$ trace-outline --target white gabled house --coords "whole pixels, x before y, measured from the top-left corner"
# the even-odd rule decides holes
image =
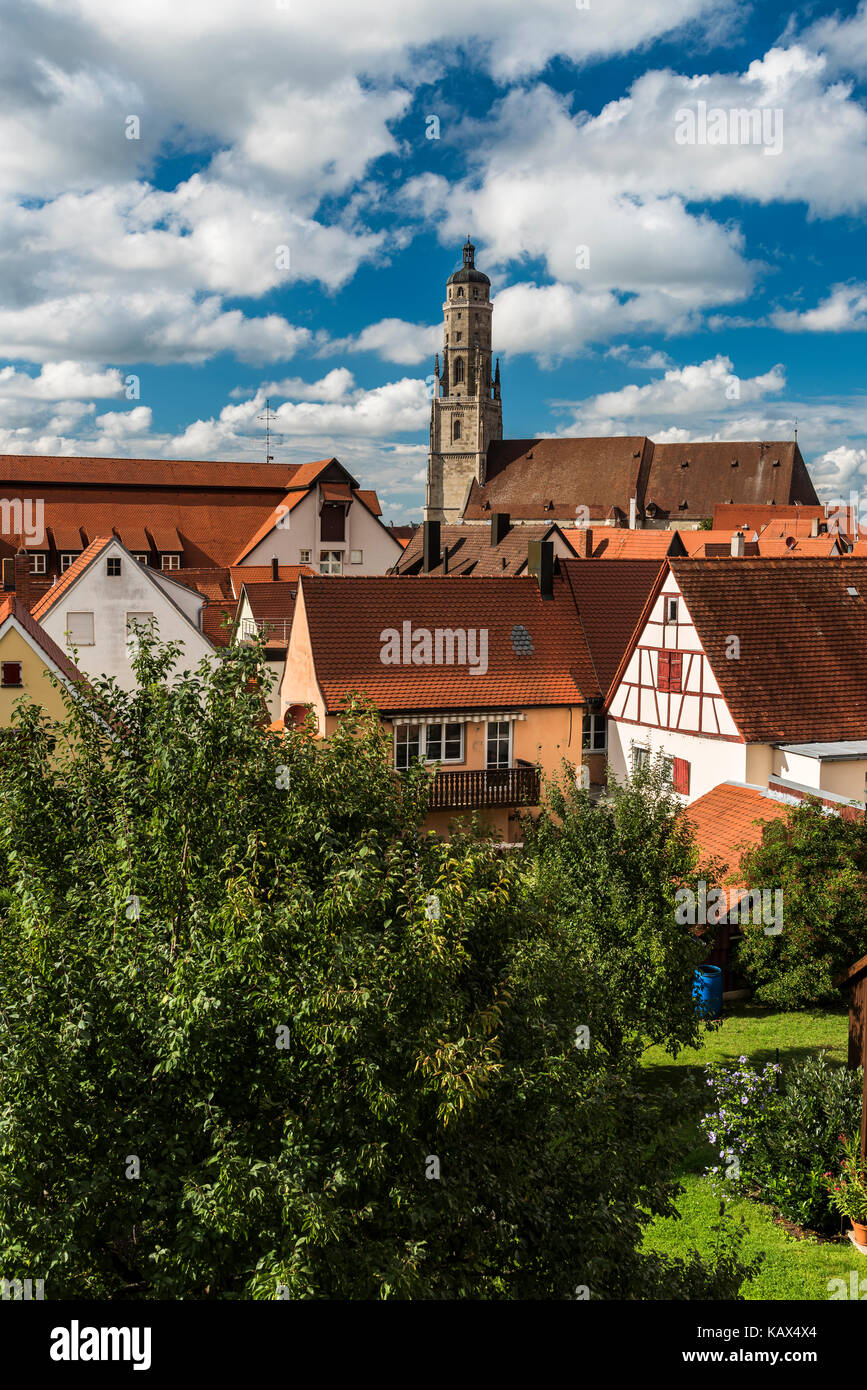
[[[867,636],[867,561],[840,555],[832,558],[671,560],[662,572],[615,680],[607,704],[609,762],[619,780],[625,779],[642,761],[661,752],[670,762],[673,786],[689,803],[728,780],[766,787],[771,783],[833,794],[864,803],[867,777],[867,681],[862,670]]]
[[[161,641],[179,641],[183,649],[175,670],[194,669],[202,658],[213,654],[214,648],[201,629],[205,596],[164,574],[140,563],[115,535],[97,538],[33,606],[31,615],[62,650],[76,653],[76,664],[86,675],[114,677],[122,688],[134,689],[135,678],[131,663],[132,649],[127,639],[138,627],[156,628]]]

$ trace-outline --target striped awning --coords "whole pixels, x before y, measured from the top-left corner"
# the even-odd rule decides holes
[[[499,721],[517,722],[527,720],[526,712],[489,710],[479,710],[468,712],[454,712],[448,711],[417,715],[408,715],[394,714],[384,717],[393,724],[416,726],[426,726],[445,722],[466,724]]]

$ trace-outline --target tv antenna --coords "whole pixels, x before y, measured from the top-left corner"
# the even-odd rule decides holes
[[[794,442],[797,443],[798,435],[798,417],[795,417],[794,422]]]
[[[270,398],[266,398],[264,412],[256,417],[259,421],[264,422],[265,428],[266,463],[274,461],[274,457],[271,451],[272,439],[271,424],[273,420],[277,418],[276,413],[271,410],[270,403]]]

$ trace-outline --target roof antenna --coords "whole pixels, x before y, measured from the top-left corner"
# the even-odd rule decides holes
[[[798,437],[798,417],[795,417],[794,422],[794,442],[797,443]]]
[[[264,413],[255,418],[265,423],[266,464],[274,461],[274,457],[271,451],[271,421],[277,418],[276,413],[271,410],[270,403],[270,398],[266,398]]]

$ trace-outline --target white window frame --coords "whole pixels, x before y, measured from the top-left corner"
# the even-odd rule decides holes
[[[633,744],[631,748],[630,761],[632,775],[636,772],[650,760],[651,755],[649,745],[643,744]]]
[[[181,566],[180,562],[181,558],[179,554],[175,553],[163,553],[161,556],[161,571],[179,570]]]
[[[133,558],[140,564],[146,567],[149,567],[150,561],[150,556],[148,552],[142,553],[143,552],[134,553]]]
[[[678,621],[678,601],[677,596],[665,596],[665,618],[664,620],[666,624],[675,623]],[[673,612],[671,611],[673,606]]]
[[[509,720],[487,720],[485,736],[485,769],[491,771],[504,769],[513,767],[513,722]],[[490,731],[494,725],[505,725],[508,731],[508,745],[507,760],[505,764],[499,762],[495,764],[489,764],[489,745]],[[497,736],[499,741],[501,736]]]
[[[81,552],[62,552],[60,555],[60,572],[62,574],[76,562]]]
[[[30,552],[30,574],[46,574],[46,564],[47,558],[45,552]]]
[[[414,763],[422,759],[423,744],[422,727],[405,723],[397,723],[394,727],[394,764],[396,771],[406,770]],[[398,760],[398,753],[399,743],[404,742],[408,744],[418,741],[418,752],[408,759],[404,764]],[[409,737],[403,740],[399,740],[399,732],[407,730]]]
[[[121,577],[123,568],[121,558],[117,556],[110,556],[106,558],[106,573],[107,577]],[[117,566],[116,571],[111,567]]]
[[[591,713],[583,715],[582,732],[582,751],[586,753],[606,753],[608,749],[607,739],[608,725],[607,716],[603,713]],[[596,734],[600,723],[604,729],[604,738],[601,746],[596,746]],[[586,724],[588,720],[590,721],[589,731]]]
[[[332,550],[319,550],[319,574],[339,577],[343,575],[343,552]]]
[[[67,611],[65,633],[67,647],[82,647],[95,645],[95,616],[93,611]],[[71,620],[75,618],[90,618],[90,641],[73,637]]]
[[[350,550],[350,564],[363,564],[363,550]]]
[[[433,724],[424,726],[423,731],[424,760],[429,763],[438,762],[443,765],[452,764],[463,764],[465,760],[465,727],[460,721],[445,719],[438,720]],[[457,725],[459,732],[459,739],[460,747],[458,757],[448,757],[444,755],[438,758],[431,757],[428,750],[428,736],[430,728],[438,728],[441,732],[440,740],[441,748],[445,748],[446,739],[445,730],[447,725]]]
[[[312,562],[312,549],[301,549],[299,552],[299,563],[310,565]]]

